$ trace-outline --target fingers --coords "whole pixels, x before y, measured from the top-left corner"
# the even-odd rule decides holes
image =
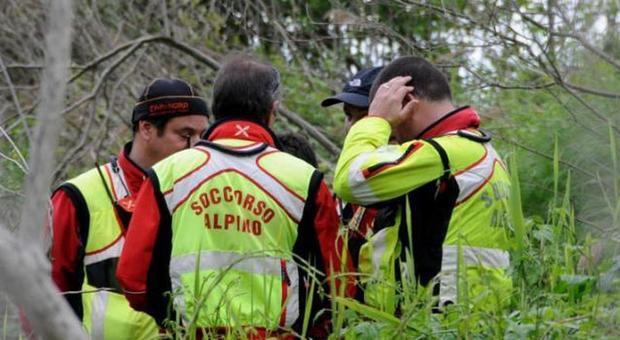
[[[373,100],[370,104],[369,111],[369,116],[378,116],[387,120],[393,127],[399,124],[407,115],[407,111],[403,110],[407,103],[403,101],[407,95],[411,95],[414,87],[405,85],[411,80],[411,76],[398,76],[379,86]],[[409,108],[413,107],[412,104]]]
[[[383,84],[378,88],[376,96],[384,97],[393,95],[396,99],[401,100],[405,97],[405,95],[413,90],[413,86],[406,86],[406,83],[411,80],[411,76],[398,76],[393,78],[387,82]]]
[[[398,76],[391,79],[391,80],[387,82],[390,86],[390,87],[395,86],[402,86],[404,85],[411,80],[411,76]]]
[[[411,80],[411,76],[397,76],[379,86],[378,90],[377,91],[377,95],[380,94],[392,93],[394,89],[395,90],[403,86],[409,81]]]
[[[397,87],[394,91],[394,95],[398,98],[402,100],[403,99],[409,94],[413,91],[414,87],[412,86],[399,86],[401,87]]]
[[[411,93],[407,93],[405,97],[406,103],[403,107],[401,111],[402,113],[407,114],[411,112],[413,112],[414,106],[419,103],[419,100],[414,97]]]

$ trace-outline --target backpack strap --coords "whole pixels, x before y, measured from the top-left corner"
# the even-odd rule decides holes
[[[464,130],[458,130],[457,133],[458,136],[468,139],[475,142],[482,143],[486,143],[492,140],[492,135],[488,132],[487,131],[482,129],[477,129],[480,133],[480,135],[470,132],[472,131]]]
[[[437,195],[444,192],[446,188],[447,183],[451,176],[451,172],[449,160],[447,153],[443,147],[439,143],[432,139],[425,139],[425,141],[435,148],[439,155],[441,159],[443,167],[443,172],[442,176],[438,179],[437,190],[435,193],[435,198],[437,198]]]

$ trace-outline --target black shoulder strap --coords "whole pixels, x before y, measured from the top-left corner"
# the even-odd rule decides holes
[[[293,247],[294,260],[299,264],[300,269],[297,274],[299,282],[310,282],[313,276],[312,272],[306,264],[315,264],[317,268],[326,269],[328,264],[322,256],[320,250],[319,239],[314,226],[314,221],[317,213],[316,198],[320,188],[323,178],[323,174],[318,170],[314,170],[310,181],[302,218],[298,226],[298,234]],[[310,303],[309,309],[311,323],[319,315],[321,310],[329,306],[327,300],[320,295],[319,292],[328,289],[328,280],[323,280],[323,276],[319,274],[319,281],[324,283],[320,289],[316,289],[312,292],[307,289],[300,289],[298,293],[299,306],[305,306]],[[291,327],[297,332],[302,331],[304,318],[300,316]]]
[[[79,189],[74,184],[66,182],[57,188],[55,191],[62,190],[69,198],[73,204],[75,209],[78,222],[77,231],[81,244],[81,245],[78,251],[79,264],[74,267],[78,280],[77,284],[81,288],[85,276],[83,263],[82,264],[85,253],[86,244],[88,240],[90,216],[85,200]],[[82,294],[66,294],[65,297],[78,318],[81,322],[83,319],[83,313]]]
[[[75,208],[76,213],[78,222],[78,231],[79,237],[83,247],[85,247],[88,239],[89,230],[90,216],[88,208],[85,200],[79,189],[73,184],[68,182],[63,184],[55,190],[63,190],[71,200]]]
[[[467,130],[458,130],[457,133],[458,136],[468,139],[475,142],[482,143],[486,143],[490,141],[491,141],[492,137],[490,133],[485,130],[481,129],[477,129],[480,133],[480,135],[471,132]]]
[[[438,143],[435,140],[431,139],[425,139],[425,141],[429,143],[432,147],[433,146],[438,153],[441,159],[444,170],[442,175],[441,178],[442,182],[449,179],[451,173],[450,169],[450,165],[448,156],[444,148]]]

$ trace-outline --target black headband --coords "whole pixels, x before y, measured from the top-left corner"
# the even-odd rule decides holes
[[[209,116],[209,110],[206,103],[202,98],[194,96],[164,96],[143,101],[136,104],[133,110],[132,119],[132,123],[134,124],[141,120],[158,117],[169,116],[200,115]]]

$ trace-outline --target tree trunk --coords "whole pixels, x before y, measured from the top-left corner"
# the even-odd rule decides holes
[[[40,96],[40,103],[37,109],[36,129],[30,147],[29,171],[25,187],[25,197],[17,237],[9,232],[4,225],[0,225],[0,272],[2,276],[0,283],[0,292],[6,292],[10,300],[21,308],[36,334],[46,339],[82,339],[86,338],[79,322],[65,300],[59,293],[50,277],[49,263],[43,253],[42,231],[47,210],[52,171],[54,167],[54,154],[63,120],[61,114],[64,102],[70,56],[73,10],[71,0],[54,0],[47,2],[49,12],[45,41],[45,67],[43,71]]]
[[[35,333],[45,339],[86,339],[85,335],[78,320],[66,301],[60,294],[50,278],[49,271],[49,263],[39,248],[33,244],[25,245],[17,238],[5,229],[5,225],[0,225],[0,271],[2,275],[0,282],[0,291],[5,292],[12,303],[20,307],[26,316]]]

